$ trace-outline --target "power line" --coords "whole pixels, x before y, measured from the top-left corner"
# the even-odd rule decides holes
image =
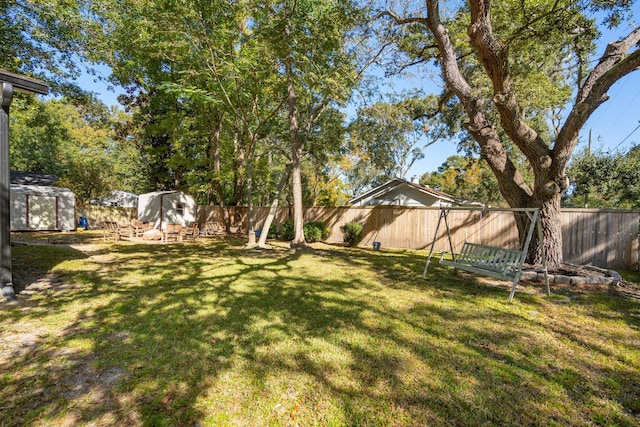
[[[610,151],[610,152],[614,151],[621,145],[630,137],[639,129],[640,129],[640,124],[637,126],[631,131],[629,135],[628,135],[617,145],[611,150]]]
[[[622,82],[618,86],[616,94],[611,97],[609,102],[603,105],[604,109],[600,115],[600,119],[606,115],[612,107],[613,103],[613,100],[617,99],[619,94],[625,86],[629,79],[622,79]],[[618,114],[615,120],[611,123],[607,132],[610,132],[615,126],[629,107],[635,101],[635,97],[624,109],[622,113]]]

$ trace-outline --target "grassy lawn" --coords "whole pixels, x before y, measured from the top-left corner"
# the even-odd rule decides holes
[[[425,251],[374,251],[320,245],[312,251],[290,252],[283,244],[267,251],[243,251],[240,242],[211,239],[181,244],[105,243],[85,232],[85,244],[74,246],[13,246],[14,276],[40,288],[20,295],[20,307],[0,309],[0,425],[255,426],[388,426],[599,425],[640,426],[640,302],[605,290],[583,291],[578,298],[567,298],[567,292],[547,298],[536,285],[517,292],[513,303],[507,303],[508,283],[495,287],[433,264],[427,279],[422,278]]]

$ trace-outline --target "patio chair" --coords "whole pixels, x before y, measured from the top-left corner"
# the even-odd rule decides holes
[[[134,236],[134,230],[131,225],[127,226],[121,226],[117,223],[112,221],[105,221],[104,233],[103,240],[105,241],[109,238],[113,238],[117,242],[121,239],[127,239],[132,240]]]
[[[190,239],[196,240],[198,238],[199,234],[199,228],[197,223],[196,222],[192,222],[189,226],[184,229],[183,232],[182,238],[185,240]]]
[[[204,228],[204,234],[207,235],[213,235],[222,234],[224,230],[217,222],[206,222]]]
[[[164,234],[164,242],[167,243],[170,239],[174,239],[178,242],[182,242],[183,234],[182,226],[179,224],[169,223],[166,227]]]
[[[134,237],[138,238],[143,236],[144,232],[153,229],[153,223],[149,222],[144,222],[140,220],[134,218],[131,222],[131,227],[132,225]]]

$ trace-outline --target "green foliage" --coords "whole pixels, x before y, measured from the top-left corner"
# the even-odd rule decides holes
[[[567,172],[571,182],[571,186],[565,197],[564,202],[565,206],[573,206],[603,208],[640,208],[640,146],[635,146],[625,154],[600,152],[591,153],[586,150],[575,155]]]
[[[90,10],[91,2],[75,0],[55,1],[14,0],[0,2],[0,63],[0,68],[38,78],[48,82],[51,94],[62,95],[80,104],[89,104],[93,96],[78,86],[78,78],[83,70],[98,78],[92,63],[104,60],[99,56],[103,51],[97,47],[97,26],[94,20],[95,14]]]
[[[288,241],[293,240],[294,236],[294,225],[293,220],[286,220],[282,223],[281,228],[281,238],[284,240]]]
[[[470,158],[455,155],[450,157],[438,168],[437,172],[427,173],[422,176],[420,183],[449,194],[457,198],[469,201],[479,202],[489,206],[507,206],[500,193],[497,180],[486,163],[482,159]]]
[[[156,184],[167,189],[181,185],[211,201],[213,189],[228,204],[246,204],[246,186],[251,182],[253,201],[259,204],[269,204],[279,173],[288,160],[289,124],[287,118],[285,62],[292,60],[292,76],[295,86],[300,138],[307,154],[303,160],[313,174],[306,177],[306,200],[315,202],[336,175],[326,166],[333,162],[342,146],[344,114],[335,107],[344,104],[359,79],[354,71],[355,59],[347,50],[348,34],[356,20],[362,17],[355,2],[320,1],[178,2],[158,2],[143,0],[128,4],[113,4],[108,0],[97,0],[102,5],[104,42],[116,80],[139,94],[126,102],[134,111],[134,128]],[[218,122],[223,122],[220,133],[216,134]],[[249,181],[247,174],[250,169],[253,175]],[[219,163],[214,158],[214,152],[218,153]]]
[[[304,232],[305,240],[311,243],[325,240],[330,234],[330,230],[323,221],[316,221],[314,222],[309,222],[304,225]]]
[[[414,96],[391,102],[378,102],[371,106],[360,108],[356,118],[349,126],[349,157],[353,160],[343,165],[346,169],[348,181],[357,189],[377,185],[392,178],[405,176],[414,163],[424,157],[423,149],[444,135],[445,127],[433,118],[438,108],[436,97],[425,97]]]
[[[267,236],[268,238],[273,239],[277,237],[278,235],[278,231],[276,226],[275,225],[271,225],[269,228],[269,230]]]
[[[138,152],[128,138],[121,138],[111,130],[111,124],[117,116],[110,114],[102,104],[73,106],[68,99],[41,101],[35,98],[18,99],[13,107],[11,117],[13,122],[10,137],[10,155],[13,170],[52,174],[58,175],[60,185],[72,189],[81,203],[102,196],[113,190],[120,190],[138,192],[148,189],[144,184],[146,173]]]
[[[363,226],[355,221],[353,221],[343,225],[340,227],[343,234],[343,242],[349,246],[357,246],[362,239]]]
[[[330,229],[326,227],[325,222],[309,222],[303,226],[305,239],[308,242],[316,242],[325,240],[330,235]],[[289,241],[294,239],[294,224],[293,220],[287,220],[282,223],[281,230],[281,239]]]
[[[69,127],[65,126],[66,118],[60,107],[62,103],[51,101],[46,103],[40,102],[36,97],[29,97],[28,99],[18,98],[13,102],[11,114],[10,151],[11,168],[20,171],[54,174],[60,176],[65,170],[63,163],[64,157],[64,146],[71,139]]]

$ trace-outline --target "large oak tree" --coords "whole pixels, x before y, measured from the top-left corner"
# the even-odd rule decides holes
[[[619,40],[609,43],[601,57],[591,60],[599,33],[592,12],[604,13],[609,24],[617,23],[630,2],[582,2],[557,0],[533,2],[500,2],[495,4],[485,0],[468,1],[452,14],[446,15],[438,0],[427,0],[403,9],[389,7],[382,15],[390,17],[396,28],[402,28],[399,46],[415,60],[436,59],[446,86],[444,98],[454,95],[466,115],[464,127],[477,143],[480,153],[497,178],[502,195],[511,207],[540,209],[548,264],[553,268],[562,263],[562,239],[560,219],[560,199],[569,184],[565,169],[578,141],[579,132],[592,113],[608,99],[607,91],[615,82],[640,67],[640,28],[635,28]],[[527,182],[513,160],[512,152],[524,154],[533,175],[533,182]],[[551,111],[566,110],[566,115],[562,121],[553,121],[555,128],[550,130],[545,121]],[[541,245],[535,245],[529,258],[533,261],[541,261]]]

